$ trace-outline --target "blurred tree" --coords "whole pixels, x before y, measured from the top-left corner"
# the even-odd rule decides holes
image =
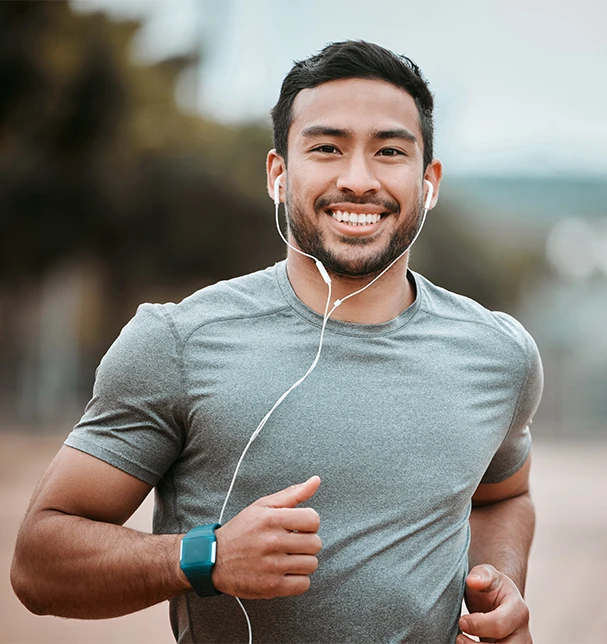
[[[70,370],[88,375],[73,380],[88,394],[92,371],[104,349],[132,313],[136,302],[157,295],[174,298],[200,285],[268,265],[285,254],[274,232],[271,216],[252,195],[252,184],[264,176],[264,158],[271,139],[268,131],[260,127],[226,128],[179,112],[175,104],[175,83],[180,73],[197,60],[190,55],[145,66],[134,65],[129,58],[131,41],[139,26],[137,22],[115,22],[100,14],[74,14],[66,2],[6,2],[0,3],[0,337],[0,373],[5,402],[30,397],[52,344],[61,345],[58,335],[75,332],[68,320],[75,312],[64,312],[66,323],[49,336],[52,319],[63,313],[49,304],[45,293],[56,293],[57,274],[71,288],[78,288],[63,268],[72,265],[77,272],[92,266],[102,306],[88,293],[81,340],[85,343],[79,366]],[[240,138],[238,155],[223,152]],[[47,369],[50,379],[61,377],[61,370]]]
[[[252,197],[251,174],[263,177],[263,157],[270,141],[268,132],[259,128],[225,128],[180,113],[175,107],[174,88],[177,77],[194,59],[188,56],[140,68],[129,61],[129,44],[139,25],[133,22],[114,23],[102,15],[74,15],[65,2],[4,2],[0,6],[0,221],[4,232],[0,245],[0,275],[15,277],[43,272],[49,265],[74,253],[94,252],[120,265],[120,283],[161,278],[168,282],[181,278],[184,271],[214,279],[238,272],[243,264],[251,269],[275,258],[282,250],[273,235],[246,251],[252,226],[271,231],[266,218],[254,202],[235,197],[230,180]],[[238,147],[238,155],[223,152]],[[228,217],[230,236],[225,234]],[[125,261],[132,269],[125,272]],[[233,172],[224,172],[234,164]]]

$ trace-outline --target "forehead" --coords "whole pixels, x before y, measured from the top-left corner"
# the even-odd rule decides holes
[[[293,102],[291,126],[289,132],[289,143],[297,139],[303,130],[312,126],[318,125],[349,129],[355,132],[368,132],[404,128],[412,132],[416,137],[421,148],[422,137],[418,111],[414,99],[404,90],[382,80],[353,78],[330,81],[313,88],[301,90]]]

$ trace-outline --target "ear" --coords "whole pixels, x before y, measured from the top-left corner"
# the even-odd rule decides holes
[[[440,184],[442,179],[443,172],[442,163],[437,159],[433,159],[426,169],[424,175],[424,179],[430,182],[433,187],[433,195],[428,209],[434,208],[437,202]]]
[[[285,174],[285,175],[281,181],[280,192],[280,201],[285,201],[286,181],[286,165],[282,156],[277,153],[275,149],[268,151],[266,168],[267,172],[267,192],[274,202],[274,191],[275,183],[279,176]]]

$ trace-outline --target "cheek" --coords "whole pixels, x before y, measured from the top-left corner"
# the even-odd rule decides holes
[[[293,165],[291,174],[293,185],[306,192],[321,194],[335,185],[339,174],[336,163],[323,163],[309,159],[302,159]]]
[[[291,201],[298,204],[305,209],[314,209],[319,198],[331,193],[335,194],[335,189],[331,190],[332,185],[323,175],[317,176],[308,175],[304,177],[295,179],[288,182],[288,194]]]
[[[387,176],[382,184],[384,190],[404,208],[409,207],[418,202],[422,188],[422,178],[417,175],[413,176],[413,172],[401,173],[392,173],[392,176]]]

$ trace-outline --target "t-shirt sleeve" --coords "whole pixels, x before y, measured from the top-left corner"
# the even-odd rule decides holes
[[[86,408],[83,416],[66,440],[65,444],[96,457],[152,485],[156,485],[180,453],[183,442],[183,377],[181,344],[176,331],[163,305],[144,304],[140,306],[135,316],[123,329],[97,368],[92,398]]]
[[[531,450],[531,434],[529,428],[539,404],[543,389],[543,370],[540,356],[536,345],[531,336],[521,328],[523,335],[525,352],[527,359],[523,375],[519,382],[517,404],[507,434],[494,456],[480,483],[498,483],[505,480],[517,472],[526,461]]]

